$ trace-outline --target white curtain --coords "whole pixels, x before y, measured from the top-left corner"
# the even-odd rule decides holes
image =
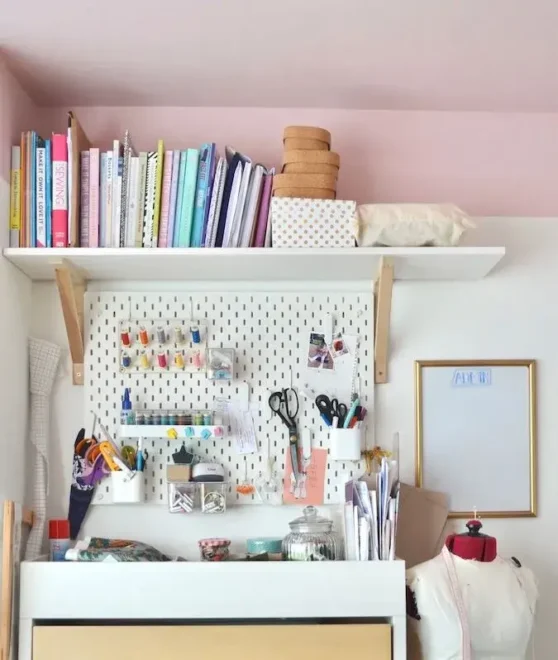
[[[25,556],[25,560],[33,560],[42,554],[46,516],[46,499],[48,487],[48,470],[49,448],[48,438],[50,425],[50,398],[61,354],[61,348],[47,341],[30,338],[29,343],[31,409],[30,420],[30,436],[34,461],[34,468],[32,476],[34,486],[33,491],[33,497],[34,523],[27,544]]]

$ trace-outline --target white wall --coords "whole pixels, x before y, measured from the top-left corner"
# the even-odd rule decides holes
[[[558,428],[558,392],[555,375],[558,371],[558,306],[555,301],[558,284],[558,222],[554,219],[502,219],[483,221],[476,235],[468,238],[470,243],[489,245],[506,244],[507,256],[494,274],[482,281],[466,283],[395,283],[392,313],[392,338],[389,384],[376,388],[377,436],[380,443],[388,442],[394,430],[400,431],[402,476],[412,484],[414,477],[414,442],[413,363],[414,359],[459,358],[534,358],[538,360],[539,447],[539,516],[533,519],[507,519],[486,521],[485,531],[498,537],[500,554],[516,556],[535,570],[542,584],[536,641],[538,657],[549,658],[555,645],[553,625],[558,602],[558,569],[554,557],[558,541],[558,444],[555,439]],[[284,535],[288,530],[288,521],[299,514],[296,508],[237,507],[222,517],[172,516],[159,506],[125,507],[112,506],[93,508],[84,528],[86,534],[134,538],[150,542],[167,551],[195,557],[197,539],[211,535],[222,535],[235,539],[239,548],[243,539],[251,535]],[[49,497],[50,516],[55,517],[66,515],[73,440],[83,420],[82,389],[71,386],[68,357],[66,353],[65,372],[56,385],[52,444],[54,462]],[[65,332],[54,284],[34,284],[32,334],[66,346]],[[149,290],[164,290],[166,286],[151,282]]]

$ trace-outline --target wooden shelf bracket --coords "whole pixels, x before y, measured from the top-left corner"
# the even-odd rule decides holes
[[[394,272],[393,259],[383,257],[381,260],[377,279],[375,283],[375,341],[374,345],[375,365],[375,384],[387,383],[388,377],[389,339],[391,306]]]
[[[72,364],[72,377],[74,385],[84,385],[84,295],[86,286],[84,276],[70,262],[63,260],[61,264],[55,265],[55,274],[68,340]]]

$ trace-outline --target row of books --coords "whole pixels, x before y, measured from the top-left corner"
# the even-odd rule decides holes
[[[12,148],[10,243],[11,247],[66,247],[70,245],[85,247],[263,247],[271,245],[269,210],[274,170],[252,162],[250,158],[227,146],[223,156],[219,156],[215,143],[204,143],[199,149],[165,150],[163,141],[159,140],[157,151],[136,152],[127,131],[122,142],[115,139],[112,150],[103,152],[93,147],[79,151],[72,165],[79,168],[79,177],[72,177],[71,134],[53,134],[51,139],[44,140],[33,131],[22,133],[21,144]],[[72,242],[71,216],[80,224]],[[72,183],[79,185],[77,196],[71,194]],[[80,206],[71,213],[72,199]]]

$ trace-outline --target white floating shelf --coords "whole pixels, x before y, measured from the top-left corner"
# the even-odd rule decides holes
[[[225,437],[225,427],[218,425],[199,426],[189,425],[121,425],[119,429],[119,438],[133,438],[176,439],[172,437],[172,430],[177,434],[176,440],[203,439],[203,431],[209,431],[211,435],[206,439],[221,439]],[[193,430],[189,436],[188,428]]]
[[[395,280],[474,280],[484,278],[505,255],[505,247],[424,248],[238,248],[197,249],[167,248],[144,249],[130,248],[8,248],[3,251],[4,256],[33,280],[54,280],[54,266],[64,259],[83,271],[87,280],[228,281],[306,281],[310,280],[333,281],[368,280],[375,279],[382,256],[393,259]]]

